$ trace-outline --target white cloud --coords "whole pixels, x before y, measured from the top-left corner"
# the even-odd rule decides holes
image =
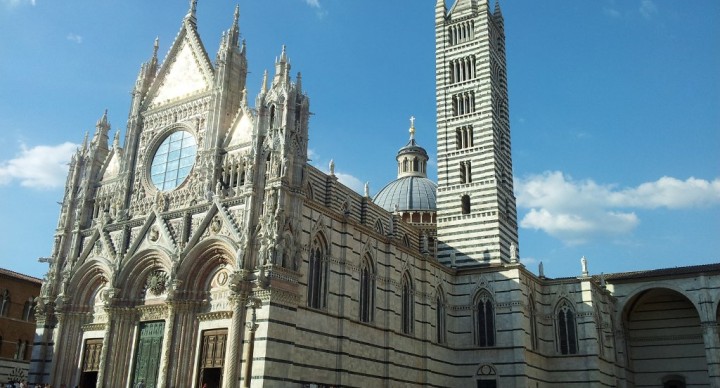
[[[68,142],[52,146],[42,145],[29,148],[24,144],[20,144],[21,152],[15,158],[5,161],[0,161],[0,185],[6,185],[18,181],[21,186],[36,189],[48,189],[64,186],[68,168],[67,164],[78,145]]]
[[[305,0],[306,4],[307,4],[312,7],[316,8],[320,8],[321,6],[319,2],[319,0]]]
[[[69,33],[66,37],[67,40],[80,44],[83,42],[83,37],[77,34],[71,33]]]
[[[335,175],[338,178],[339,182],[350,188],[358,193],[364,193],[364,183],[359,179],[353,175],[336,171]]]
[[[17,6],[29,4],[29,5],[34,6],[36,5],[36,0],[0,0],[0,4],[1,4],[6,7],[11,8],[17,7]]]
[[[561,172],[555,171],[516,180],[515,184],[518,206],[529,210],[520,222],[521,227],[543,231],[569,244],[578,244],[586,242],[595,237],[622,236],[634,230],[641,221],[632,209],[654,209],[658,208],[679,209],[714,206],[720,204],[720,179],[709,181],[693,178],[683,181],[670,177],[663,177],[653,182],[644,183],[634,188],[619,189],[612,185],[601,185],[591,180],[575,181]]]
[[[658,13],[658,9],[655,3],[651,0],[642,0],[641,3],[639,11],[642,16],[647,19],[650,19]]]

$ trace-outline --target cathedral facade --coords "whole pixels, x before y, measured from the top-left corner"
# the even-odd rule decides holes
[[[37,328],[29,382],[84,387],[396,387],[415,386],[452,387],[651,386],[720,386],[720,339],[717,332],[720,265],[591,276],[584,261],[576,278],[551,279],[531,273],[520,261],[512,170],[503,17],[499,7],[475,0],[458,0],[449,8],[440,0],[435,4],[437,101],[438,183],[427,179],[428,155],[415,138],[414,122],[410,124],[410,141],[396,154],[398,177],[375,196],[361,195],[339,183],[332,164],[327,174],[308,164],[309,97],[303,90],[300,72],[293,78],[287,52],[284,47],[252,105],[246,90],[247,63],[245,42],[240,41],[238,9],[212,64],[198,34],[194,1],[163,63],[159,62],[157,41],[150,59],[143,64],[133,90],[131,109],[122,147],[118,134],[111,140],[107,113],[97,122],[96,129],[72,158],[49,270],[36,305]]]

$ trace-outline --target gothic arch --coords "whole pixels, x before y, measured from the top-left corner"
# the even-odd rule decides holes
[[[564,297],[559,299],[554,309],[554,327],[556,343],[556,350],[561,354],[576,354],[579,352],[578,341],[577,315],[574,303],[569,299]]]
[[[221,268],[226,267],[231,270],[236,267],[235,262],[235,249],[223,239],[217,238],[213,238],[204,241],[191,249],[185,257],[180,263],[176,275],[176,279],[191,287],[193,291],[197,290],[203,292],[208,290],[213,277]]]
[[[128,260],[117,275],[114,282],[114,286],[122,285],[120,293],[121,298],[133,300],[137,298],[143,290],[145,286],[145,280],[155,270],[161,269],[169,274],[173,265],[171,259],[171,253],[163,248],[154,248],[156,249],[145,250],[137,253]]]
[[[77,268],[74,276],[72,276],[64,293],[71,298],[69,302],[71,305],[83,308],[91,309],[98,292],[108,283],[112,270],[107,260],[88,260]]]
[[[488,289],[482,288],[477,290],[473,299],[473,303],[472,307],[475,330],[475,343],[480,346],[485,347],[496,346],[496,333],[495,300],[492,293]]]

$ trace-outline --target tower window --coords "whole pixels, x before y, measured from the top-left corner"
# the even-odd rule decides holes
[[[460,162],[460,183],[471,183],[472,181],[472,175],[471,162],[469,161],[463,161],[465,162]]]
[[[475,99],[474,92],[470,91],[457,94],[452,97],[452,108],[453,116],[465,115],[475,112]]]
[[[463,215],[470,214],[471,207],[470,204],[470,199],[469,195],[464,195],[461,197],[462,213]]]

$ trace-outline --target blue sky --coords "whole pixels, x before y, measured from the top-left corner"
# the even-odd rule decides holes
[[[592,274],[720,262],[720,2],[714,0],[679,1],[671,0],[525,1],[507,0],[501,2],[505,20],[513,155],[519,215],[521,259],[534,273],[540,260],[548,277],[575,276],[580,273],[580,256],[587,256]],[[140,64],[150,56],[156,35],[160,40],[160,55],[164,57],[187,10],[187,2],[76,0],[69,2],[42,0],[0,0],[0,155],[0,267],[40,277],[47,268],[36,259],[50,254],[69,156],[107,108],[113,129],[124,130],[132,89]],[[373,194],[396,176],[395,153],[406,141],[410,115],[416,117],[417,140],[428,149],[435,167],[434,0],[370,1],[327,0],[240,1],[240,28],[248,46],[250,97],[258,93],[263,70],[270,69],[285,43],[293,69],[303,73],[303,86],[311,98],[310,144],[312,163],[324,169],[332,158],[342,181],[360,191],[367,180]],[[210,57],[214,59],[221,33],[231,24],[235,2],[199,0],[198,27]]]

